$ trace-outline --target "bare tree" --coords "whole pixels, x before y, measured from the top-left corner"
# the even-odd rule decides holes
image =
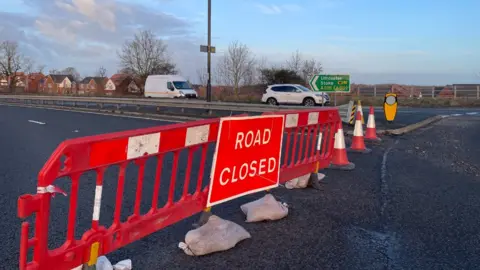
[[[205,86],[207,85],[208,80],[208,76],[207,69],[205,68],[200,68],[196,70],[197,75],[199,82],[200,85]]]
[[[41,73],[43,73],[46,67],[45,65],[41,64],[36,67],[36,72]]]
[[[255,69],[255,59],[253,55],[247,46],[243,44],[238,41],[234,41],[229,45],[228,50],[221,58],[217,66],[218,75],[220,80],[226,85],[233,86],[235,95],[238,96],[238,90],[239,86],[246,84],[249,80],[251,72]]]
[[[130,72],[144,80],[150,75],[157,74],[176,74],[176,65],[169,60],[167,46],[162,40],[157,38],[151,31],[141,31],[135,35],[134,38],[125,42],[121,50],[117,53],[120,60],[122,69]]]
[[[33,72],[34,70],[35,61],[30,58],[24,58],[24,61],[22,70],[25,74],[29,74]]]
[[[267,69],[269,67],[269,63],[268,59],[264,56],[257,61],[256,66],[256,74],[255,83],[262,83],[265,81],[264,74],[263,70]]]
[[[9,90],[13,91],[17,83],[18,77],[18,73],[24,66],[25,59],[23,55],[19,52],[18,47],[18,43],[9,41],[5,41],[0,44],[0,75],[6,77],[9,82]]]
[[[49,72],[49,74],[54,75],[59,73],[60,72],[56,69],[50,69]]]
[[[303,65],[301,70],[301,74],[300,74],[305,82],[306,83],[308,83],[313,76],[322,72],[324,70],[323,69],[320,62],[318,62],[314,59],[309,59],[311,60],[304,60]]]
[[[80,74],[76,69],[77,68],[72,67],[68,67],[60,71],[57,71],[56,74],[69,75],[70,75],[74,78],[75,82],[77,82],[81,81],[82,78]]]
[[[100,66],[96,73],[96,76],[101,77],[106,77],[107,73],[107,71],[105,67],[101,66]]]
[[[292,54],[290,59],[286,61],[286,65],[287,69],[291,70],[295,72],[300,75],[302,71],[302,65],[303,63],[302,56],[299,51],[298,49],[293,53]]]

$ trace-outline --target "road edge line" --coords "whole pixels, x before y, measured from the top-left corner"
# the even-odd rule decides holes
[[[84,108],[78,108],[74,109],[57,106],[49,106],[18,104],[6,103],[0,102],[0,106],[1,105],[12,107],[19,107],[32,108],[43,109],[72,112],[92,114],[127,118],[160,121],[176,123],[180,123],[188,121],[193,121],[200,120],[203,118],[194,118],[178,116],[160,115],[149,114],[143,113],[129,112],[113,110],[103,110]],[[175,119],[167,119],[167,117],[177,118]]]

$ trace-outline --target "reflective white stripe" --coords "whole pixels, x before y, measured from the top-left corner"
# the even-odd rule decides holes
[[[93,214],[92,220],[97,221],[99,220],[101,203],[102,193],[102,187],[101,185],[97,185],[95,191],[94,205]]]
[[[50,185],[46,187],[37,187],[37,193],[39,194],[48,193],[46,192],[50,193],[53,193],[55,191],[55,187],[52,185]]]
[[[285,122],[285,126],[286,128],[297,127],[298,125],[298,121],[299,115],[297,114],[287,114]]]
[[[377,127],[375,126],[375,122],[374,115],[373,114],[369,114],[367,125],[367,128],[373,128]]]
[[[356,120],[355,123],[354,129],[353,136],[363,136],[363,130],[361,120]]]
[[[132,159],[140,157],[146,154],[151,155],[149,154],[154,154],[158,153],[159,149],[160,139],[160,133],[152,133],[154,134],[149,134],[130,137],[128,141],[127,154],[127,159]]]
[[[335,135],[335,139],[334,146],[335,149],[345,149],[345,142],[344,138],[343,129],[339,129]]]
[[[210,125],[201,125],[203,126],[199,126],[187,128],[187,130],[185,142],[185,146],[190,146],[207,142],[208,141]]]
[[[358,111],[359,111],[362,117],[363,120],[363,109],[361,105],[358,105],[357,110]]]
[[[322,142],[323,134],[322,132],[319,132],[317,146],[317,150],[319,151],[321,150],[321,146]]]
[[[310,125],[317,124],[319,120],[319,112],[310,112],[308,116],[308,125]]]
[[[82,270],[83,269],[83,265],[80,265],[76,267],[71,269],[72,270]]]

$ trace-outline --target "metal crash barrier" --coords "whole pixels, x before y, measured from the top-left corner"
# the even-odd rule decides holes
[[[93,136],[67,140],[61,143],[47,161],[38,176],[37,193],[23,195],[18,198],[18,217],[23,219],[35,215],[33,238],[29,236],[30,223],[26,221],[22,223],[20,248],[19,269],[25,269],[71,269],[87,265],[93,265],[99,256],[107,254],[202,211],[206,208],[209,183],[203,183],[206,172],[205,165],[211,157],[208,150],[217,140],[220,119],[217,118]],[[341,120],[337,108],[319,108],[308,110],[271,112],[265,114],[285,115],[284,145],[282,153],[283,164],[280,169],[280,184],[295,178],[314,173],[330,164],[336,127]],[[55,193],[62,192],[56,185],[56,181],[67,176],[72,184],[66,198],[57,198],[63,200],[68,200],[68,208],[66,238],[62,245],[53,249],[49,249],[49,227],[51,223],[52,199]],[[99,222],[103,188],[106,169],[113,166],[118,167],[118,174],[114,208],[111,226],[102,226]],[[86,191],[79,192],[81,186],[85,186],[88,181],[95,181],[95,188],[87,191],[94,195],[92,220],[88,230],[78,232],[78,200]],[[133,163],[138,169],[136,180],[135,199],[132,206],[134,212],[123,222],[121,218],[122,208],[126,208],[124,197],[127,167]],[[141,210],[146,163],[148,159],[156,159],[156,166],[152,189],[143,192],[151,192],[151,200],[148,212],[142,214]],[[167,154],[172,154],[171,173],[167,179],[163,174],[163,162]],[[165,205],[159,206],[158,199],[166,181],[169,185]],[[196,152],[200,155],[198,171],[192,172],[192,163]],[[81,179],[81,175],[92,171],[96,173],[96,179]],[[187,151],[185,166],[179,166],[179,161],[182,151]],[[28,252],[33,249],[33,257],[28,259]],[[188,191],[194,185],[194,192]],[[182,180],[183,186],[179,185]]]

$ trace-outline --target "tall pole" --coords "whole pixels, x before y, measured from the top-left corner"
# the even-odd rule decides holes
[[[207,70],[208,74],[207,87],[207,102],[211,102],[212,99],[211,94],[212,96],[211,89],[211,0],[208,0],[208,42],[207,61]]]

